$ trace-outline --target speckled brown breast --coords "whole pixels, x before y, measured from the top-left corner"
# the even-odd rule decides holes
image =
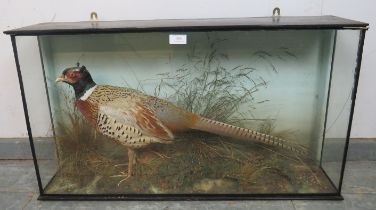
[[[76,100],[75,103],[76,108],[80,111],[85,118],[92,127],[96,128],[96,122],[98,111],[98,104],[94,104],[87,101],[80,100]]]

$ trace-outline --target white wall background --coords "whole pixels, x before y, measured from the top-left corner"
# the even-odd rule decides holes
[[[359,20],[370,23],[370,30],[367,32],[361,74],[354,120],[352,136],[369,138],[376,137],[376,84],[374,80],[376,76],[374,69],[376,65],[376,34],[375,30],[376,18],[374,10],[376,4],[374,0],[321,0],[317,1],[311,0],[290,1],[286,0],[266,0],[262,1],[250,0],[235,0],[229,1],[207,0],[187,0],[183,1],[169,0],[156,0],[152,1],[142,0],[109,0],[105,1],[97,0],[86,1],[80,0],[67,0],[63,1],[49,0],[24,1],[20,0],[0,0],[0,31],[11,29],[37,23],[54,21],[58,22],[65,21],[77,21],[88,20],[90,12],[95,11],[99,14],[100,20],[139,19],[170,19],[195,18],[242,17],[270,16],[272,9],[276,6],[281,8],[282,15],[299,16],[334,15]],[[0,34],[0,138],[13,137],[23,137],[27,136],[24,119],[22,105],[10,38],[4,34]]]

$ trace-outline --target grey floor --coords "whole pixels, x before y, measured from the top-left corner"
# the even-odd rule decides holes
[[[255,209],[264,210],[268,209],[299,210],[303,209],[322,210],[326,209],[330,210],[343,209],[366,210],[364,209],[376,210],[376,161],[352,161],[348,162],[343,189],[344,201],[219,201],[187,202],[189,201],[160,202],[110,201],[105,202],[87,201],[76,202],[72,201],[37,201],[38,196],[36,182],[33,165],[31,160],[18,161],[14,160],[0,160],[0,209],[97,209],[162,209],[164,210],[181,209]]]

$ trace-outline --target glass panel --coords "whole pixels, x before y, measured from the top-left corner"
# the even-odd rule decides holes
[[[356,65],[357,52],[359,41],[359,30],[338,30],[337,35],[335,53],[332,74],[329,103],[328,104],[328,109],[325,138],[324,142],[322,161],[322,166],[337,188],[339,187],[339,181],[340,177],[345,145],[346,143],[347,131],[349,123],[350,112],[352,100],[352,93],[354,82],[354,73]]]
[[[50,113],[46,91],[45,81],[43,71],[39,50],[37,37],[25,36],[17,36],[16,39],[19,61],[22,75],[26,101],[28,109],[29,120],[34,142],[36,157],[38,161],[42,184],[45,187],[57,170],[58,165],[56,162],[55,148],[53,132],[53,127],[51,122]]]
[[[326,193],[335,191],[319,165],[332,51],[335,34],[333,30],[285,30],[281,31],[241,31],[181,33],[174,39],[178,42],[184,42],[184,34],[187,39],[187,44],[169,44],[169,33],[143,33],[41,36],[40,41],[53,122],[55,128],[59,169],[46,189],[47,193],[101,194],[106,193],[249,193],[253,194],[272,193]],[[38,86],[31,88],[35,81],[29,81],[30,90],[35,90],[47,100],[43,88],[43,72],[39,66]],[[131,169],[126,165],[134,150],[137,158]],[[52,135],[48,112],[44,112],[46,129]],[[64,83],[54,83],[63,72]],[[31,106],[30,113],[37,109],[41,112],[42,107]],[[88,70],[97,86],[88,78]],[[128,177],[127,170],[133,170],[133,176]],[[62,71],[69,67],[75,67],[78,61],[80,66]],[[49,108],[46,102],[43,109]],[[32,116],[39,116],[37,111]]]

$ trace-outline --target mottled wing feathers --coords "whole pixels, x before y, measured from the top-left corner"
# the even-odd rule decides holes
[[[104,114],[110,118],[117,121],[119,123],[129,126],[131,126],[141,131],[145,135],[154,137],[159,139],[168,140],[172,140],[174,137],[170,130],[156,117],[154,112],[141,104],[140,102],[135,102],[128,99],[120,98],[113,101],[109,102],[104,105],[99,106],[99,114]]]
[[[136,106],[136,110],[135,114],[136,120],[137,125],[139,126],[141,130],[145,131],[145,133],[155,137],[157,137],[161,139],[165,139],[170,140],[174,138],[174,137],[170,130],[156,117],[154,112],[153,112],[149,109],[143,106],[138,103]]]

